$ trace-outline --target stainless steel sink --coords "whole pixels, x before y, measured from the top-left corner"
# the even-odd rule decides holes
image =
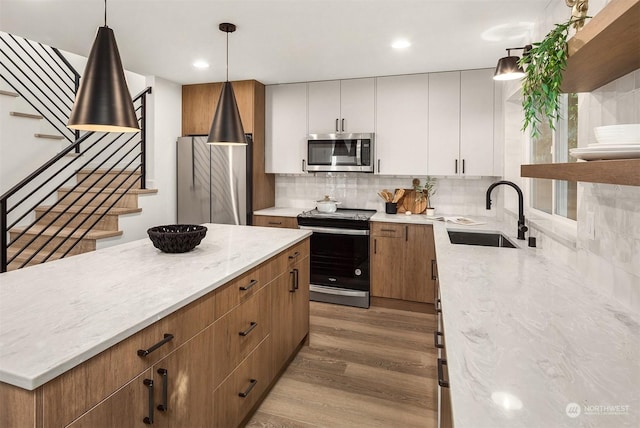
[[[447,230],[451,244],[458,244],[482,246],[512,248],[518,248],[506,236],[500,233],[484,232],[475,232],[459,231]]]

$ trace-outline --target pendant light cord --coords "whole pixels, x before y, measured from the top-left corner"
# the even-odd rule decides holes
[[[104,26],[107,27],[107,0],[104,0]]]
[[[228,75],[230,74],[228,73],[229,67],[229,53],[228,44],[229,36],[229,32],[227,32],[226,35],[226,79],[227,83],[229,80]]]

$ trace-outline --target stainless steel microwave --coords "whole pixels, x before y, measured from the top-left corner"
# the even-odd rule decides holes
[[[310,134],[307,140],[307,165],[306,170],[310,172],[320,171],[337,172],[374,172],[374,133],[339,133],[337,134]]]

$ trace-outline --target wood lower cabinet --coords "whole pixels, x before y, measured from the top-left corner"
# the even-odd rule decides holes
[[[425,303],[434,303],[435,247],[433,235],[433,227],[429,225],[372,222],[371,227],[371,296]]]
[[[0,382],[0,427],[145,427],[153,418],[153,425],[161,427],[235,427],[247,418],[306,336],[309,330],[309,238],[292,246],[253,269],[61,375],[32,392]],[[281,342],[286,335],[286,346],[273,345],[272,340]],[[283,291],[283,287],[292,287],[296,292]],[[139,351],[151,351],[143,356]]]
[[[253,215],[253,225],[256,226],[272,227],[283,228],[287,228],[298,229],[297,217],[268,216],[258,215]]]

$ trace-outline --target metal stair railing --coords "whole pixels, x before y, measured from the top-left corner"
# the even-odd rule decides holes
[[[146,188],[146,98],[152,91],[149,86],[133,98],[141,132],[134,134],[99,133],[89,132],[85,134],[0,197],[0,272],[5,272],[11,262],[16,261],[21,269],[38,256],[43,262],[50,259],[57,251],[62,251],[61,257],[66,257],[136,184],[141,189]],[[39,218],[32,218],[35,208],[43,204],[64,185],[71,187],[45,210]],[[9,230],[22,225],[22,230],[9,243]],[[38,220],[59,208],[54,218],[45,223]],[[89,171],[83,178],[72,184],[78,170]],[[28,233],[33,235],[26,244],[17,244],[18,240]],[[66,156],[77,150],[81,154],[65,162]],[[61,225],[54,225],[66,214],[69,218]],[[129,181],[136,173],[140,173],[140,180]],[[37,242],[41,236],[46,236],[45,243]],[[90,205],[100,197],[104,199],[95,205]],[[82,199],[91,192],[96,193],[88,199]],[[69,225],[76,220],[78,221],[71,231]],[[9,258],[9,249],[15,253]],[[24,261],[17,260],[22,253]],[[108,182],[103,178],[112,175]],[[76,197],[69,196],[81,192]],[[54,242],[57,237],[61,242]],[[31,254],[25,253],[28,248]]]
[[[46,120],[69,142],[75,142],[80,137],[80,133],[66,127],[79,85],[80,75],[58,49],[6,33],[0,31],[0,77],[40,115]]]

